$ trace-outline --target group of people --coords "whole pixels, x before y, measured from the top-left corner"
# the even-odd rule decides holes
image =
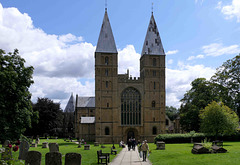
[[[132,148],[135,152],[136,141],[135,138],[130,138],[127,143],[128,147],[128,151],[130,151]]]
[[[136,142],[135,138],[130,138],[127,143],[128,149],[129,152],[131,149],[135,151],[136,144],[138,147],[138,151],[141,159],[142,157],[144,162],[145,160],[146,162],[147,152],[151,153],[150,152],[149,147],[147,143],[147,140],[145,140],[141,143],[140,141]]]

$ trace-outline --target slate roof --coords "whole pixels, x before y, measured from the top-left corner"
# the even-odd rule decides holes
[[[72,93],[67,104],[64,110],[64,112],[74,112],[75,110],[75,104],[73,95]]]
[[[106,9],[105,12],[104,18],[103,20],[101,29],[100,34],[99,36],[97,45],[95,53],[96,52],[113,53],[117,53],[117,49],[115,43],[114,37],[112,31],[108,16],[107,11]]]
[[[147,32],[143,46],[142,53],[141,55],[147,54],[150,55],[165,55],[165,54],[161,40],[159,32],[154,18],[153,13],[152,13],[151,17],[147,31]]]
[[[77,107],[94,107],[95,109],[95,97],[78,97],[77,103]]]

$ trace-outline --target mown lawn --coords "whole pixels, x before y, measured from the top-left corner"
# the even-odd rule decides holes
[[[156,150],[156,145],[152,143],[149,144],[150,149],[152,152],[149,157],[149,159],[152,163],[154,165],[239,165],[240,163],[240,142],[224,142],[224,148],[228,150],[228,152],[226,153],[212,154],[192,154],[191,151],[193,144],[188,143],[182,144],[166,144],[166,149],[164,150]]]
[[[40,143],[37,148],[30,147],[29,151],[33,150],[38,151],[42,153],[42,159],[41,164],[44,165],[45,165],[45,155],[48,151],[49,153],[49,148],[42,148],[42,142],[49,142],[47,143],[55,142],[59,144],[59,148],[60,152],[62,155],[62,162],[64,165],[65,161],[65,154],[70,152],[74,152],[79,153],[82,155],[82,164],[85,165],[97,165],[97,150],[102,150],[104,154],[105,153],[110,153],[111,151],[112,144],[107,144],[103,145],[107,148],[101,148],[101,146],[94,146],[93,143],[87,143],[91,145],[90,148],[90,150],[84,150],[84,148],[83,144],[81,148],[78,148],[78,144],[77,144],[74,142],[66,142],[62,139],[54,140],[56,139],[50,139],[48,140],[44,139],[40,139]],[[18,159],[19,151],[15,152],[13,152],[13,156],[16,161]],[[118,154],[121,150],[121,148],[119,148],[119,145],[115,144],[116,149],[118,152]],[[116,156],[114,155],[110,155],[110,162]],[[16,165],[20,164],[22,164],[18,161],[15,162]]]

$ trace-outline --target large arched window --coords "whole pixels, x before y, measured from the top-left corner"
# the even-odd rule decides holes
[[[129,87],[124,90],[121,95],[121,125],[141,125],[141,96],[138,90],[134,89],[136,88]]]
[[[110,132],[109,127],[105,127],[105,135],[110,135]]]
[[[156,58],[153,58],[153,66],[156,66]]]
[[[152,108],[155,108],[155,101],[152,101]]]

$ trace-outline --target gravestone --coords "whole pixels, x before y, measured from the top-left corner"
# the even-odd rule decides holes
[[[47,154],[46,152],[45,159],[45,165],[62,165],[62,154],[59,152],[48,152]]]
[[[23,140],[22,142],[21,140],[20,146],[19,155],[18,159],[25,160],[26,158],[26,156],[28,152],[30,146],[29,145],[27,141]]]
[[[25,165],[41,165],[41,153],[38,151],[28,151],[27,156],[26,154]]]
[[[37,147],[37,143],[33,143],[32,142],[31,147]]]
[[[94,142],[94,146],[99,146],[99,142]]]
[[[208,151],[210,150],[202,146],[198,145],[197,145],[193,147],[195,148],[192,149],[192,153],[195,154],[202,154],[211,153]]]
[[[165,142],[161,141],[157,141],[156,146],[157,144],[157,148],[155,149],[160,150],[165,150]]]
[[[59,147],[57,143],[49,143],[49,151],[52,152],[59,152]]]
[[[85,144],[84,146],[84,150],[90,150],[90,144]]]
[[[9,149],[9,144],[11,144],[9,140],[6,140],[2,146],[3,147],[5,148],[5,153],[4,151],[1,155],[1,159],[5,160],[9,160],[12,159],[12,151],[10,147]]]
[[[67,153],[65,156],[65,165],[81,165],[81,154],[77,153]]]
[[[42,148],[48,148],[48,142],[43,142],[42,144]]]
[[[215,145],[211,147],[212,149],[212,153],[226,153],[227,151],[227,150],[223,148],[216,145]]]

